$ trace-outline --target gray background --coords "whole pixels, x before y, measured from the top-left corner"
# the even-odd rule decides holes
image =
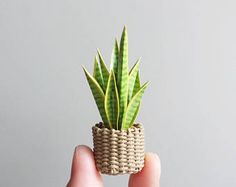
[[[91,128],[100,118],[81,67],[83,63],[91,72],[96,48],[100,48],[108,65],[113,44],[114,38],[120,36],[124,24],[128,26],[130,67],[138,57],[142,56],[141,73],[141,82],[149,80],[151,83],[145,93],[139,115],[137,120],[144,125],[146,132],[146,150],[159,153],[162,161],[162,170],[161,187],[219,187],[223,186],[236,187],[236,179],[235,175],[236,167],[235,161],[236,155],[236,101],[235,97],[236,87],[236,24],[236,3],[232,0],[189,0],[127,1],[123,0],[117,1],[39,0],[0,0],[0,7],[0,186],[9,187],[52,187],[65,186],[68,179],[73,149],[78,144],[92,145]],[[126,186],[128,177],[104,177],[106,186]]]

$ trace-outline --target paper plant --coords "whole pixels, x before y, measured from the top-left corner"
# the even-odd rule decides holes
[[[134,122],[137,116],[140,106],[142,96],[149,82],[147,82],[141,86],[140,84],[139,71],[140,60],[139,58],[129,72],[128,66],[128,36],[126,27],[124,27],[120,41],[120,45],[116,39],[112,52],[110,70],[107,67],[99,50],[97,55],[94,60],[94,65],[93,76],[83,67],[85,74],[94,98],[101,117],[103,122],[101,122],[93,127],[94,147],[95,160],[97,167],[102,173],[114,175],[125,173],[136,173],[142,169],[144,162],[144,142],[143,127],[139,124],[135,124]]]

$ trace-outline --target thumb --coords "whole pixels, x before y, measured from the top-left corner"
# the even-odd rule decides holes
[[[139,172],[130,176],[129,183],[129,187],[159,187],[160,185],[160,179],[161,169],[160,160],[157,154],[151,153],[147,153],[145,157],[145,159],[144,168]]]
[[[67,187],[103,187],[102,180],[100,173],[97,170],[95,166],[94,158],[92,150],[88,147],[86,146],[80,145],[75,148],[72,164],[71,173],[71,177],[68,184],[67,183]]]

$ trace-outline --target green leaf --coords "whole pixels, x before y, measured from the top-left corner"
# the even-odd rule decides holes
[[[101,117],[103,121],[105,126],[108,127],[108,121],[105,110],[104,103],[105,97],[104,93],[102,89],[98,83],[93,76],[91,76],[87,70],[83,67],[83,69],[84,71],[88,82],[93,95],[97,106]]]
[[[139,72],[138,72],[136,77],[133,91],[132,96],[133,99],[133,96],[137,93],[141,86],[140,85],[140,81]],[[135,112],[132,120],[130,121],[132,121],[129,127],[129,128],[133,125],[133,121],[134,122],[136,118],[140,107],[140,102],[136,110],[136,112]]]
[[[131,126],[132,126],[135,119],[137,115],[138,111],[137,111],[139,107],[141,100],[143,94],[148,84],[148,82],[146,82],[133,97],[128,105],[127,110],[126,110],[122,125],[122,129],[128,130],[127,129]]]
[[[134,85],[135,87],[135,81],[139,70],[140,60],[139,58],[136,63],[134,65],[130,71],[129,76],[129,89],[128,100],[128,104],[131,99],[133,95]]]
[[[140,107],[140,102],[134,114],[132,119],[128,128],[130,128],[133,124],[136,118]]]
[[[97,58],[95,56],[94,63],[94,69],[93,76],[96,80],[100,86],[103,90],[105,93],[105,89],[102,75],[100,66],[99,66]]]
[[[116,84],[115,75],[114,77],[114,72],[111,70],[110,76],[109,76],[107,88],[105,98],[105,110],[107,115],[110,128],[118,129],[118,125],[119,109],[119,99],[118,92]]]
[[[121,38],[120,45],[120,49],[118,66],[118,70],[117,81],[119,96],[120,107],[119,124],[119,129],[121,129],[123,119],[123,115],[126,110],[127,106],[128,96],[128,37],[126,28],[124,27]]]
[[[111,65],[110,69],[113,70],[113,71],[115,75],[116,80],[117,82],[118,67],[119,53],[119,49],[117,40],[115,40],[115,42],[112,53],[111,58]]]
[[[109,72],[106,66],[106,64],[105,64],[101,54],[98,48],[97,51],[99,59],[101,70],[103,78],[104,86],[105,90],[106,90],[108,78],[109,78]]]
[[[132,97],[135,95],[140,88],[140,81],[139,72],[138,72],[136,77],[134,86],[132,94]]]

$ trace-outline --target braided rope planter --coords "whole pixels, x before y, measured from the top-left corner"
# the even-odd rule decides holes
[[[96,165],[97,168],[101,173],[110,175],[129,174],[138,172],[143,168],[144,164],[144,131],[143,127],[139,124],[135,124],[130,128],[126,131],[122,130],[118,130],[105,128],[102,122],[92,127],[93,139],[94,149],[94,153]]]

